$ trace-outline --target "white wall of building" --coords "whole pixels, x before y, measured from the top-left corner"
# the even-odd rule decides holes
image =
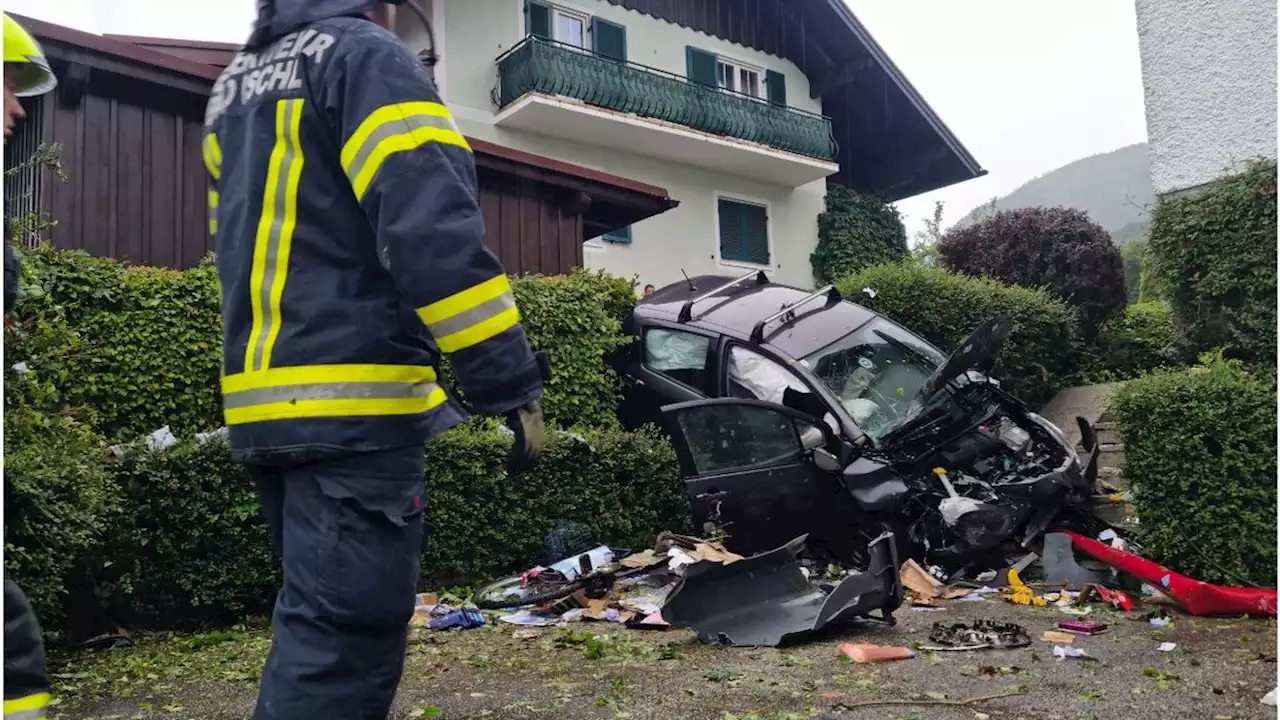
[[[1154,189],[1160,195],[1209,183],[1257,156],[1277,158],[1277,5],[1275,0],[1136,0],[1136,9],[1145,91],[1147,121]]]
[[[437,45],[443,58],[436,71],[441,90],[463,132],[470,136],[662,187],[681,204],[675,209],[632,226],[632,244],[624,245],[595,240],[588,242],[584,251],[585,265],[661,287],[681,279],[682,270],[689,274],[740,274],[755,267],[718,260],[717,198],[721,196],[763,204],[769,208],[770,273],[778,281],[810,288],[814,284],[809,258],[817,242],[817,216],[823,209],[826,181],[818,181],[799,188],[784,187],[631,154],[624,148],[587,145],[492,125],[496,108],[490,95],[497,82],[497,58],[525,38],[523,0],[433,0]],[[687,45],[785,74],[789,105],[820,113],[820,102],[809,98],[809,81],[794,63],[599,0],[573,0],[562,5],[626,26],[629,61],[685,76]],[[405,17],[400,24],[401,35],[415,51],[423,44],[417,20]]]

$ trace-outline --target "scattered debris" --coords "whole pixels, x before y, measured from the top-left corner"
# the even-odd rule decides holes
[[[1043,564],[1046,581],[1064,583],[1068,589],[1081,590],[1104,583],[1109,584],[1114,582],[1113,573],[1085,569],[1078,564],[1073,554],[1071,536],[1063,533],[1047,533],[1044,538],[1044,555]]]
[[[1053,648],[1052,654],[1061,660],[1069,658],[1086,658],[1090,656],[1083,648],[1069,647],[1058,645]]]
[[[1082,600],[1087,601],[1095,599],[1103,603],[1109,604],[1114,608],[1128,613],[1136,608],[1134,602],[1122,591],[1109,589],[1100,585],[1092,585],[1082,593]]]
[[[965,707],[1000,699],[1019,696],[1025,694],[1025,690],[1020,688],[996,695],[976,697],[965,700],[952,700],[931,698],[926,700],[910,699],[868,701],[850,704],[842,703],[835,706],[840,709],[849,710],[863,708],[902,705],[915,706],[938,706]]]
[[[441,615],[434,617],[427,622],[427,628],[434,630],[439,630],[455,628],[470,628],[484,626],[486,621],[479,611],[467,608],[450,610]]]
[[[1277,705],[1277,692],[1280,688],[1276,688],[1269,692],[1260,702],[1265,705],[1276,707]]]
[[[1062,621],[1058,623],[1059,629],[1066,632],[1085,635],[1094,635],[1105,633],[1108,627],[1105,623],[1089,621]]]
[[[1158,651],[1163,652],[1171,652],[1177,648],[1177,644],[1173,642],[1164,642],[1158,647]]]
[[[932,626],[929,637],[930,646],[920,646],[924,650],[973,650],[991,648],[1001,648],[1006,649],[1024,647],[1031,644],[1030,637],[1023,627],[1016,624],[980,619],[970,624],[958,623],[947,625],[936,623]]]
[[[1149,619],[1149,623],[1153,626],[1158,627],[1165,627],[1169,625],[1174,621],[1169,617],[1153,617]]]
[[[901,586],[914,594],[916,598],[931,599],[938,597],[944,591],[944,585],[931,575],[914,560],[909,559],[901,567],[900,578]]]
[[[849,658],[852,662],[862,664],[914,658],[917,653],[905,647],[882,646],[871,644],[856,644],[844,643],[839,646],[839,651]]]
[[[565,622],[573,621],[562,615],[541,614],[527,609],[523,609],[516,612],[499,616],[499,621],[507,624],[531,627],[549,627]],[[576,611],[580,616],[582,612],[580,609]]]
[[[1043,597],[1035,596],[1031,588],[1023,583],[1019,577],[1017,570],[1009,569],[1007,573],[1008,587],[1004,592],[1005,599],[1015,604],[1023,605],[1046,606],[1047,600]]]
[[[1045,631],[1041,640],[1048,642],[1064,644],[1074,644],[1075,636],[1069,633],[1053,631]]]

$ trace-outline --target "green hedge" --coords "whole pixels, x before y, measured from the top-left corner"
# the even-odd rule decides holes
[[[1176,321],[1194,353],[1227,346],[1229,355],[1273,369],[1276,365],[1277,323],[1277,181],[1275,161],[1253,162],[1245,172],[1219,180],[1201,192],[1162,201],[1153,212],[1148,243],[1156,271],[1161,275],[1162,293],[1171,304]]]
[[[1237,363],[1219,358],[1209,358],[1207,365],[1181,371],[1156,373],[1126,384],[1112,401],[1125,445],[1126,475],[1132,484],[1145,554],[1174,570],[1205,581],[1237,585],[1247,580],[1269,587],[1276,587],[1276,513],[1277,503],[1276,388],[1272,378],[1249,374]]]
[[[89,406],[95,410],[95,428],[113,440],[130,441],[168,424],[179,436],[212,430],[222,424],[218,381],[221,359],[221,321],[216,271],[210,261],[184,273],[161,268],[125,267],[119,262],[46,246],[20,252],[24,272],[23,291],[16,312],[18,318],[46,324],[64,322],[75,353],[46,353],[39,368],[41,376],[57,375],[65,404]],[[547,384],[544,409],[549,419],[565,425],[614,425],[619,379],[604,359],[607,353],[628,342],[620,326],[636,299],[628,281],[599,273],[579,271],[566,276],[528,276],[515,279],[514,288],[532,344],[550,355],[553,379]]]
[[[8,526],[24,546],[39,547],[54,534],[58,552],[20,553],[14,566],[19,582],[31,588],[42,617],[55,617],[62,588],[71,583],[95,587],[111,617],[131,628],[181,628],[229,622],[268,613],[279,583],[278,562],[272,553],[251,481],[244,468],[231,462],[225,443],[188,440],[160,452],[136,446],[107,473],[100,446],[73,466],[92,480],[119,487],[112,505],[76,509],[93,524],[68,523],[51,528],[33,524],[33,514],[14,515]],[[423,588],[467,584],[541,561],[541,536],[559,520],[573,520],[592,526],[599,541],[622,547],[647,547],[660,530],[687,528],[689,507],[669,444],[650,430],[631,434],[603,428],[552,434],[545,457],[533,471],[513,481],[506,477],[504,463],[512,441],[504,432],[477,422],[442,435],[426,448],[427,522],[430,529],[423,553]],[[78,488],[62,465],[43,455],[51,467],[25,468],[43,480],[64,479],[59,489]],[[69,577],[69,569],[56,564],[75,561],[84,577]],[[43,574],[50,561],[63,570],[58,577]]]
[[[1084,348],[1076,384],[1088,384],[1130,379],[1152,369],[1181,365],[1172,314],[1167,304],[1157,301],[1128,306],[1122,315],[1107,322],[1092,343]]]
[[[940,269],[900,264],[877,266],[839,280],[836,285],[847,299],[882,313],[948,352],[982,322],[999,314],[1008,314],[1014,323],[1001,360],[1016,393],[1028,403],[1046,403],[1074,372],[1077,355],[1077,324],[1074,312],[1067,304],[1043,291],[1002,285],[989,279],[964,277]],[[865,287],[875,289],[874,299],[862,292]]]
[[[825,208],[818,218],[818,242],[810,260],[814,275],[821,283],[827,283],[844,275],[878,264],[900,261],[908,256],[908,247],[906,231],[900,215],[895,207],[872,195],[859,193],[839,184],[830,183],[825,198]]]

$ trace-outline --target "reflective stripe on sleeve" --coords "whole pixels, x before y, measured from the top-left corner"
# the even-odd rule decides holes
[[[284,289],[293,232],[296,225],[297,191],[303,164],[300,136],[300,124],[304,101],[300,99],[278,101],[276,117],[276,141],[270,156],[255,244],[249,289],[253,319],[245,355],[245,373],[269,369],[271,353],[281,326],[281,300]]]
[[[219,196],[217,191],[210,189],[208,192],[208,213],[209,231],[210,235],[216,235],[217,221],[216,213],[218,205]]]
[[[414,149],[431,142],[453,145],[470,151],[470,147],[445,105],[432,102],[406,102],[383,106],[373,111],[358,127],[344,145],[341,155],[341,162],[357,199],[361,200],[386,158],[395,153]]]
[[[451,353],[479,344],[519,324],[520,318],[507,275],[498,275],[486,281],[417,310],[418,314],[436,341],[442,352]]]
[[[436,375],[432,367],[380,365],[318,365],[277,368],[264,371],[224,376],[222,382],[225,420],[228,425],[234,425],[272,420],[328,417],[419,414],[444,404],[446,393],[436,382]]]
[[[220,174],[222,158],[222,153],[216,135],[212,133],[205,135],[202,145],[202,154],[206,168],[210,174],[215,180],[220,178]]]

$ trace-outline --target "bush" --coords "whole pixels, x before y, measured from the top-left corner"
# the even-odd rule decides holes
[[[1123,264],[1127,303],[1131,305],[1142,302],[1142,282],[1146,260],[1147,243],[1144,239],[1130,242],[1120,248]]]
[[[1205,581],[1237,585],[1247,580],[1273,588],[1276,583],[1276,388],[1273,379],[1247,374],[1238,363],[1219,358],[1209,358],[1206,366],[1175,372],[1156,373],[1124,385],[1112,401],[1125,445],[1126,473],[1134,490],[1144,554],[1178,572]]]
[[[818,216],[818,243],[810,258],[815,277],[822,283],[828,283],[840,277],[873,265],[900,261],[908,255],[906,230],[897,209],[874,196],[858,193],[842,185],[830,183],[825,198],[825,211]]]
[[[430,529],[423,552],[423,587],[466,584],[539,562],[542,535],[560,520],[580,520],[592,528],[598,541],[624,547],[648,547],[663,529],[685,530],[689,507],[670,445],[653,431],[584,430],[580,433],[553,433],[542,461],[533,470],[513,481],[507,478],[504,463],[511,444],[510,436],[479,421],[437,437],[426,449],[427,521]],[[233,464],[224,443],[188,441],[155,453],[138,446],[113,468],[121,493],[94,558],[92,583],[106,599],[114,619],[130,627],[181,628],[228,622],[269,612],[279,582],[278,561],[273,555],[252,482],[243,467]]]
[[[943,266],[967,275],[988,277],[1006,284],[1046,289],[1076,308],[1084,336],[1090,339],[1105,321],[1120,312],[1127,305],[1124,264],[1120,253],[1105,230],[1093,222],[1081,211],[1063,208],[1029,208],[1002,211],[970,225],[948,231],[939,244],[939,256]]]
[[[620,287],[603,275],[579,272],[565,276],[524,276],[515,281],[513,289],[531,344],[549,355],[551,378],[544,388],[543,409],[548,418],[565,426],[583,425],[602,427],[617,427],[616,411],[619,399],[619,378],[606,361],[606,355],[630,341],[622,334],[622,323],[615,315],[624,313],[625,302],[620,298]],[[628,288],[629,302],[634,304],[634,292]]]
[[[1075,369],[1077,327],[1074,311],[1063,302],[1043,291],[1002,285],[989,279],[965,277],[939,269],[902,264],[873,267],[839,281],[837,286],[845,297],[887,316],[948,352],[981,323],[999,314],[1008,314],[1014,323],[1002,355],[1002,364],[1016,393],[1029,403],[1038,404],[1047,401]],[[866,287],[874,288],[876,296],[871,298],[861,292]]]
[[[4,419],[5,447],[4,499],[5,543],[4,568],[7,577],[15,580],[28,596],[44,629],[58,626],[64,617],[63,608],[73,581],[73,571],[82,566],[107,525],[108,509],[119,501],[113,479],[106,466],[106,445],[102,438],[70,412],[47,413],[28,407],[7,407]],[[6,392],[14,392],[14,377],[6,377]]]
[[[1172,315],[1167,305],[1159,301],[1136,304],[1128,307],[1123,314],[1104,325],[1093,343],[1085,348],[1081,364],[1079,385],[1133,378],[1146,371],[1180,364]]]
[[[1154,211],[1149,236],[1150,248],[1164,294],[1173,309],[1175,320],[1194,353],[1225,346],[1229,355],[1275,369],[1276,362],[1277,169],[1274,161],[1252,163],[1245,172],[1221,180],[1196,195],[1163,200]]]

